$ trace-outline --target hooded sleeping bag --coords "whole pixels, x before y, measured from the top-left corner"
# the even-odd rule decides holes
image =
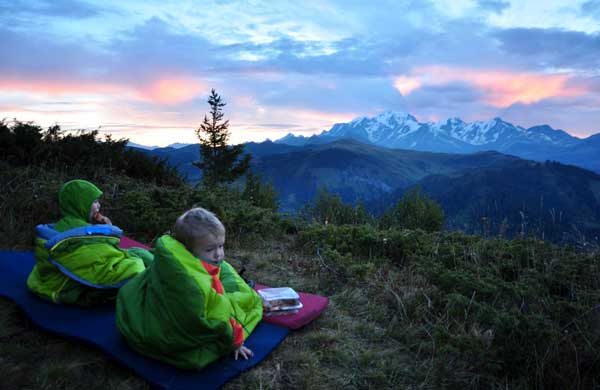
[[[184,245],[168,234],[158,239],[154,254],[154,261],[145,272],[137,276],[119,291],[116,307],[116,323],[119,330],[132,348],[142,354],[185,369],[199,369],[232,351],[246,339],[262,318],[262,303],[257,293],[245,283],[232,267],[225,260],[214,266],[199,259],[186,249]]]
[[[151,253],[140,248],[125,250],[118,248],[122,231],[117,227],[110,225],[92,225],[87,222],[92,204],[102,193],[95,185],[83,180],[73,180],[63,185],[59,194],[59,206],[63,217],[55,224],[37,225],[34,251],[36,263],[27,280],[28,288],[41,297],[56,303],[90,305],[115,297],[119,288],[136,275],[144,271],[146,262],[150,263],[153,257]]]

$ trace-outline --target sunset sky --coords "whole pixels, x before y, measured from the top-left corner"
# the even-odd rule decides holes
[[[410,1],[329,1],[164,1],[0,0],[0,118],[34,121],[44,127],[57,123],[65,129],[96,129],[143,144],[164,146],[175,142],[196,143],[194,131],[208,111],[207,96],[212,87],[224,97],[233,143],[279,138],[288,133],[308,135],[327,130],[336,122],[347,122],[358,116],[373,116],[388,110],[409,112],[422,122],[458,117],[466,121],[485,120],[497,117],[525,127],[545,123],[582,138],[600,131],[600,0],[582,1],[569,0],[521,1],[488,0]]]

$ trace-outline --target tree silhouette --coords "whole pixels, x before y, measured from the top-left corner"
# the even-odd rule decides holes
[[[105,142],[99,142],[97,130],[89,131],[63,132],[58,125],[51,126],[45,131],[39,126],[32,122],[15,121],[0,120],[0,164],[9,164],[9,166],[35,166],[66,171],[74,175],[93,178],[97,175],[116,174],[147,180],[162,185],[179,185],[184,181],[175,168],[171,166],[164,160],[126,146],[128,139],[114,140],[111,136],[107,136]]]
[[[204,120],[200,127],[196,130],[196,134],[200,142],[200,151],[201,161],[192,163],[197,167],[203,170],[203,182],[205,186],[212,187],[226,183],[231,183],[243,175],[249,168],[251,155],[243,155],[244,148],[244,144],[234,145],[227,145],[230,135],[228,130],[229,120],[222,121],[224,116],[222,109],[226,104],[213,88],[207,102],[211,108],[209,116],[205,115]]]

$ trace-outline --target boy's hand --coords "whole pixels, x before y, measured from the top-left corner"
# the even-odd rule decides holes
[[[112,224],[111,220],[107,217],[106,216],[102,216],[102,223],[105,224],[112,225]]]
[[[242,344],[242,345],[235,350],[234,354],[235,360],[238,360],[238,356],[242,356],[245,360],[247,360],[254,355],[253,352]]]
[[[100,224],[105,224],[112,225],[112,224],[111,220],[107,217],[97,212],[94,216],[95,223],[96,222]]]

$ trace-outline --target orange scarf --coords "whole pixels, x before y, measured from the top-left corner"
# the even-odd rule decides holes
[[[208,263],[204,261],[200,260],[201,263],[212,278],[212,288],[219,294],[224,294],[224,289],[222,284],[219,278],[220,270],[220,266],[216,266]],[[239,346],[243,343],[244,339],[244,335],[242,326],[236,322],[234,318],[229,319],[233,329],[233,341],[235,346]]]

